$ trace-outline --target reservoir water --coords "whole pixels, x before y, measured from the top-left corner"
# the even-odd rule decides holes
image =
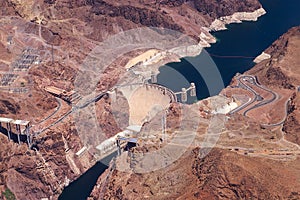
[[[228,29],[229,30],[219,31],[212,34],[217,38],[218,42],[214,44],[200,55],[193,58],[188,58],[188,60],[197,60],[197,65],[192,66],[184,57],[180,63],[170,63],[160,68],[160,73],[158,76],[158,83],[168,87],[175,91],[180,91],[182,87],[188,87],[189,82],[196,82],[198,100],[218,94],[223,87],[215,88],[213,92],[208,93],[208,87],[202,77],[197,71],[202,71],[203,68],[209,69],[215,65],[208,59],[208,53],[219,56],[210,56],[218,68],[222,77],[225,87],[229,84],[231,80],[236,73],[242,73],[254,66],[252,60],[268,47],[278,38],[290,28],[294,26],[300,25],[300,0],[259,0],[267,12],[267,14],[259,18],[259,20],[255,22],[244,22],[240,24],[233,24],[227,25]],[[239,56],[236,58],[230,58],[225,56]],[[210,77],[212,79],[219,77]]]
[[[209,69],[215,63],[219,70],[225,86],[229,84],[233,76],[237,73],[242,73],[254,66],[252,60],[274,42],[278,38],[290,28],[294,26],[300,25],[300,0],[260,0],[267,14],[263,16],[256,22],[244,22],[241,24],[232,24],[227,26],[228,30],[212,33],[218,39],[217,43],[213,45],[200,55],[193,58],[184,59],[179,63],[171,63],[161,67],[158,77],[158,83],[166,86],[175,91],[180,91],[182,87],[188,87],[190,82],[196,83],[197,89],[197,100],[218,94],[223,87],[217,84],[214,89],[209,91],[201,74],[197,72],[201,68]],[[68,186],[64,190],[59,199],[62,200],[83,200],[87,198],[92,190],[98,178],[108,166],[99,162],[95,166],[91,168],[84,174]],[[197,66],[191,66],[187,60],[195,59],[197,62]],[[221,57],[221,56],[244,56],[239,58]],[[208,58],[210,53],[219,57],[211,56],[212,60]],[[111,159],[111,155],[106,162]],[[209,77],[213,79],[214,77]]]

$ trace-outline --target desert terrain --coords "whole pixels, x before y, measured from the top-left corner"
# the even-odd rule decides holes
[[[299,199],[299,153],[299,96],[299,77],[297,72],[299,67],[299,57],[295,55],[299,48],[300,27],[296,27],[291,29],[264,51],[269,54],[271,58],[264,60],[244,74],[237,74],[230,85],[221,92],[222,98],[227,98],[227,103],[223,101],[223,107],[231,101],[237,102],[238,107],[230,111],[226,116],[219,115],[218,121],[216,115],[202,114],[206,110],[212,110],[216,103],[215,97],[200,101],[190,107],[198,117],[187,115],[182,115],[192,120],[188,122],[184,118],[180,120],[186,126],[183,130],[178,124],[178,115],[180,107],[172,106],[169,111],[167,135],[166,142],[145,140],[135,148],[118,158],[110,174],[106,174],[98,180],[97,186],[94,190],[91,198],[126,199],[187,199]],[[153,120],[141,134],[163,136],[154,127],[158,123]],[[184,136],[195,137],[191,143],[183,140],[174,143],[176,137]],[[195,136],[186,132],[195,125],[197,125]],[[209,119],[206,121],[197,121],[200,117]],[[216,128],[219,124],[223,124],[220,128]],[[167,163],[173,158],[174,162]]]
[[[113,2],[104,0],[32,0],[26,1],[2,0],[0,15],[0,117],[31,122],[32,147],[28,148],[26,141],[9,140],[7,132],[1,133],[0,198],[7,199],[7,194],[11,192],[16,199],[57,199],[65,187],[80,176],[98,161],[96,146],[123,130],[132,123],[141,126],[139,145],[117,158],[114,170],[105,172],[99,179],[91,195],[90,199],[158,199],[208,199],[300,199],[299,164],[299,99],[298,88],[300,80],[297,73],[300,60],[297,56],[300,40],[299,28],[293,28],[265,51],[272,57],[263,61],[245,74],[236,76],[230,86],[224,89],[220,95],[204,100],[192,105],[184,105],[171,101],[166,90],[154,90],[149,93],[143,87],[132,93],[131,99],[144,98],[150,106],[157,104],[154,109],[141,112],[138,108],[139,101],[127,101],[125,88],[113,92],[109,89],[122,85],[140,84],[151,77],[152,73],[157,73],[160,65],[177,60],[187,52],[176,48],[178,43],[193,47],[190,53],[194,55],[215,40],[209,31],[221,29],[227,23],[244,19],[254,20],[264,13],[258,0],[239,1],[235,0],[210,1],[196,0],[182,1],[164,0],[159,2],[147,0],[139,1],[134,0]],[[159,27],[176,31],[169,39],[177,38],[160,49],[139,46],[123,51],[124,40],[110,42],[110,36],[144,27]],[[138,65],[128,70],[128,65],[151,49],[156,54],[146,61],[147,68]],[[146,44],[152,43],[153,38],[159,39],[160,32],[151,30],[141,38],[133,38],[140,42],[147,39]],[[238,106],[235,112],[225,114],[216,112],[232,103]],[[165,121],[165,130],[162,134],[161,125],[163,116]],[[187,41],[185,37],[176,38],[177,32],[189,37]],[[214,21],[227,16],[223,23]],[[87,123],[84,119],[95,119]],[[59,95],[53,94],[53,90],[58,91]],[[13,127],[12,132],[19,131]],[[131,117],[132,113],[139,116]]]

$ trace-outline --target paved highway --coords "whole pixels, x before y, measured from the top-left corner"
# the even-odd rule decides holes
[[[238,77],[239,87],[247,90],[251,92],[255,97],[251,99],[246,103],[238,107],[230,112],[230,114],[232,114],[236,112],[238,112],[249,106],[258,100],[262,98],[261,97],[255,90],[245,83],[242,82],[245,81],[248,83],[258,87],[263,90],[267,92],[272,94],[272,98],[267,100],[262,101],[249,108],[243,112],[243,115],[246,116],[248,112],[259,107],[269,104],[279,99],[279,95],[271,90],[263,86],[258,83],[256,77],[251,75],[242,75]],[[290,99],[286,101],[285,106],[285,115],[283,119],[279,122],[274,124],[262,124],[262,126],[269,127],[282,125],[286,119],[288,114],[288,104],[289,106]]]
[[[274,124],[262,124],[262,126],[266,127],[270,127],[283,125],[286,119],[287,119],[288,113],[288,107],[291,100],[289,98],[285,103],[285,115],[283,119],[279,122]]]
[[[111,91],[116,90],[114,89],[118,87],[114,87],[109,90],[102,92],[93,98],[89,99],[83,103],[79,105],[80,102],[75,105],[71,110],[66,113],[53,123],[39,131],[34,134],[37,135],[38,135],[42,133],[48,129],[61,122],[67,117],[71,114],[80,109],[82,109],[86,107],[90,104],[94,102],[96,102],[100,100],[103,96],[107,94],[108,91]],[[48,117],[48,118],[44,119],[44,121],[48,119],[49,118],[55,114],[58,110],[56,110],[53,114]],[[152,85],[159,88],[165,88],[165,87],[158,85]],[[170,89],[166,88],[168,90],[166,91],[170,91],[173,95],[173,93]],[[174,95],[175,97],[173,97],[175,102],[177,100],[175,95]],[[141,85],[139,82],[138,85]],[[134,85],[136,84],[131,84]],[[120,87],[122,86],[117,86]]]
[[[278,99],[278,94],[262,86],[257,82],[256,77],[249,75],[240,75],[242,76],[238,77],[239,87],[247,90],[254,94],[254,98],[251,99],[246,103],[231,111],[230,114],[232,114],[236,112],[238,112],[249,106],[262,98],[254,89],[242,81],[246,81],[248,83],[258,87],[263,90],[272,94],[272,98],[267,100],[265,100],[249,108],[245,111],[244,111],[243,115],[246,116],[248,112],[259,107],[266,105]]]
[[[239,81],[238,87],[248,90],[252,93],[254,94],[254,98],[250,98],[250,100],[246,103],[238,107],[230,112],[230,114],[232,114],[236,112],[238,112],[242,110],[256,101],[257,101],[259,94],[253,89],[247,85],[242,82],[241,79],[245,78],[243,77],[245,76],[241,76],[239,77],[238,78],[238,83]]]
[[[53,113],[48,116],[39,122],[38,124],[40,124],[46,121],[56,114],[60,109],[61,107],[61,99],[60,99],[56,97],[55,96],[56,102],[57,100],[58,105]]]
[[[248,75],[249,76],[243,76],[249,79],[251,82],[252,80],[252,84],[262,89],[263,90],[272,94],[272,98],[268,100],[265,100],[251,107],[244,112],[243,115],[246,116],[248,112],[259,107],[266,105],[273,102],[274,101],[278,99],[278,94],[259,84],[258,83],[256,77]]]
[[[48,129],[61,122],[67,117],[71,114],[80,109],[84,108],[90,104],[94,102],[96,102],[102,98],[107,92],[108,91],[104,92],[103,92],[99,94],[95,97],[91,99],[88,100],[81,105],[75,106],[69,111],[66,113],[61,117],[53,123],[39,131],[34,134],[37,135],[38,135],[42,133]]]

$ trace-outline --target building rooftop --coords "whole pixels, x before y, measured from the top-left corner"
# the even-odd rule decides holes
[[[10,123],[14,120],[13,119],[0,117],[0,122],[6,123]]]
[[[12,121],[12,123],[18,125],[27,126],[30,122],[31,121],[19,120],[16,120]]]
[[[136,138],[130,138],[122,137],[117,138],[120,140],[126,141],[132,143],[137,143],[138,141],[138,139]]]
[[[66,93],[66,91],[62,89],[52,86],[47,86],[49,87],[45,87],[45,90],[50,93],[54,94],[59,95]]]
[[[159,51],[155,49],[151,49],[132,59],[126,64],[125,68],[128,69],[137,64],[141,62],[144,62],[152,57],[158,53],[159,53]]]
[[[79,150],[76,154],[76,156],[80,156],[86,149],[87,151],[87,147],[85,146]]]
[[[125,131],[122,131],[116,134],[114,137],[119,137],[117,136],[123,137],[128,136],[133,133],[131,132],[133,131],[127,130],[123,130]]]
[[[138,125],[131,125],[126,128],[126,129],[134,132],[137,133],[141,131],[142,126]]]

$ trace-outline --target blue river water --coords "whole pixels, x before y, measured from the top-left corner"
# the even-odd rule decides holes
[[[158,76],[158,83],[166,86],[175,91],[180,91],[182,87],[189,87],[190,82],[196,83],[197,89],[197,97],[188,101],[193,102],[211,96],[218,94],[223,87],[229,84],[233,76],[237,73],[242,73],[250,69],[254,66],[252,60],[268,47],[278,38],[290,28],[294,26],[300,25],[300,0],[260,0],[267,14],[263,16],[256,22],[244,22],[241,24],[232,24],[227,26],[228,30],[212,33],[217,38],[218,42],[202,52],[199,56],[188,58],[183,58],[181,63],[170,63],[160,68],[160,73]],[[83,200],[87,198],[91,192],[98,178],[105,170],[108,167],[102,162],[98,162],[84,174],[65,188],[59,199],[62,200]],[[197,71],[208,70],[216,65],[222,77],[222,84],[218,84],[211,86],[206,84],[205,78]],[[194,59],[198,64],[193,66],[189,62]],[[221,56],[244,56],[237,58],[220,57]],[[111,156],[103,162],[108,162],[113,156]],[[212,79],[219,79],[219,77],[208,77]],[[208,55],[218,55],[213,57]]]

